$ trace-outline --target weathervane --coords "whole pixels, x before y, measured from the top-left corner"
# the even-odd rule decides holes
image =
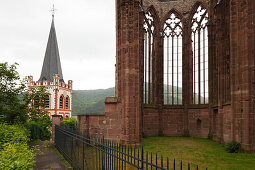
[[[49,11],[52,12],[52,17],[54,18],[55,13],[57,9],[54,7],[54,3],[53,6],[52,10]]]

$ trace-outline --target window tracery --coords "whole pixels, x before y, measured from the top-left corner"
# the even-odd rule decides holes
[[[145,14],[144,25],[143,23],[144,33],[144,103],[147,104],[151,104],[152,102],[152,58],[154,51],[154,31],[155,33],[154,19],[150,11]]]
[[[208,90],[209,86],[208,85],[208,29],[207,25],[208,21],[208,14],[205,8],[204,8],[200,5],[197,9],[197,10],[193,17],[192,22],[192,28],[191,26],[192,31],[191,38],[192,38],[193,62],[193,104],[208,104],[209,93]]]
[[[175,105],[181,105],[182,103],[182,32],[183,34],[182,28],[182,24],[180,18],[174,13],[173,12],[165,22],[164,27],[164,81],[164,104]]]

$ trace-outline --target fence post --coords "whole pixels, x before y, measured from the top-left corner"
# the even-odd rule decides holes
[[[62,120],[62,116],[60,115],[52,115],[52,142],[55,143],[55,125],[60,125],[60,124]]]
[[[141,156],[141,169],[143,170],[143,166],[144,156],[144,152],[143,147],[142,145]]]

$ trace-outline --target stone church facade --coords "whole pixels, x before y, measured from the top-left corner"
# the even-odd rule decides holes
[[[116,0],[116,97],[105,99],[105,114],[78,116],[80,131],[94,135],[103,135],[107,138],[118,140],[128,143],[138,144],[145,136],[187,136],[211,139],[223,143],[234,141],[240,142],[244,151],[255,152],[255,117],[254,92],[255,32],[255,0],[249,0],[126,0]]]

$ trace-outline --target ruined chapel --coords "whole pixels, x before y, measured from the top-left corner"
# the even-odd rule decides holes
[[[211,139],[223,143],[234,141],[240,142],[243,150],[250,152],[255,151],[255,90],[254,70],[255,56],[255,0],[249,0],[116,0],[116,86],[115,97],[105,98],[105,113],[97,114],[88,114],[78,116],[80,131],[92,135],[104,135],[105,138],[117,140],[127,143],[138,144],[144,136],[187,136]]]

